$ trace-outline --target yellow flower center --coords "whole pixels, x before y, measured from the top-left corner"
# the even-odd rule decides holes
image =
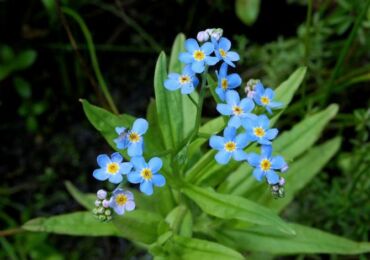
[[[228,83],[227,78],[226,80],[225,78],[221,80],[221,86],[223,90],[226,90],[228,87]]]
[[[270,101],[268,97],[264,96],[262,96],[261,99],[260,98],[262,104],[267,105],[271,102]]]
[[[257,127],[253,128],[253,130],[254,134],[258,137],[263,137],[265,134],[265,132],[263,128],[261,127]]]
[[[126,204],[128,200],[127,196],[123,194],[118,194],[115,199],[117,205],[122,206]]]
[[[142,169],[140,174],[142,178],[146,180],[147,182],[147,180],[151,180],[152,178],[152,174],[153,176],[151,169],[147,168],[143,168],[145,169]]]
[[[196,50],[195,52],[194,50],[193,56],[196,61],[202,61],[205,57],[205,56],[204,52],[200,50]]]
[[[226,142],[224,145],[224,149],[228,152],[232,152],[236,150],[236,143],[232,141],[228,141],[230,142]]]
[[[129,138],[130,142],[135,143],[139,141],[140,141],[140,135],[135,132],[131,132],[129,135]]]
[[[221,48],[220,47],[219,52],[223,59],[224,58],[225,58],[227,54],[227,52]]]
[[[186,84],[190,82],[190,77],[186,75],[183,75],[179,77],[179,80],[180,84]]]
[[[233,106],[232,110],[233,110],[234,115],[241,115],[243,113],[243,109],[241,107],[237,106]]]
[[[113,175],[115,174],[119,171],[120,167],[118,163],[112,162],[114,163],[108,163],[107,166],[107,171],[108,173]]]
[[[260,163],[260,166],[263,171],[267,171],[270,170],[271,166],[271,162],[267,159],[263,159]]]

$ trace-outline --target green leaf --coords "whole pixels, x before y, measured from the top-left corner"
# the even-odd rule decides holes
[[[18,93],[23,99],[26,99],[31,97],[31,86],[29,82],[19,77],[15,77],[13,81],[13,82]]]
[[[166,221],[169,225],[173,232],[182,236],[187,237],[191,237],[192,235],[192,229],[193,223],[192,218],[191,211],[184,206],[185,205],[180,205],[172,210],[166,217]]]
[[[345,254],[346,255],[370,252],[370,243],[355,242],[317,229],[307,227],[297,224],[290,224],[290,227],[296,231],[296,236],[279,236],[275,234],[271,234],[267,228],[252,231],[232,229],[224,227],[216,236],[220,242],[224,242],[228,245],[239,250],[246,250],[257,251],[276,254],[287,254],[310,253]]]
[[[183,192],[199,206],[203,211],[212,216],[224,219],[235,220],[242,220],[249,223],[267,226],[273,226],[288,234],[294,234],[294,231],[281,219],[273,212],[266,208],[244,198],[236,196],[217,193],[213,191],[187,184],[183,189]]]
[[[81,192],[69,181],[65,181],[65,185],[68,191],[72,196],[78,203],[86,208],[86,209],[91,210],[95,207],[94,202],[96,199],[96,195],[94,194],[86,194]]]
[[[286,189],[286,196],[282,199],[275,199],[271,196],[271,192],[266,189],[265,185],[255,185],[256,188],[250,190],[245,194],[248,198],[277,212],[281,211],[285,207],[293,200],[295,195],[319,172],[337,152],[341,143],[341,139],[337,137],[321,145],[311,149],[301,158],[297,161],[293,162],[286,174],[283,174],[287,184]]]
[[[181,73],[182,69],[184,66],[182,62],[180,62],[179,57],[178,59],[180,53],[185,51],[185,45],[184,47],[185,39],[185,35],[181,33],[177,35],[174,42],[172,46],[170,59],[169,66],[169,71],[172,72]]]
[[[86,100],[81,100],[85,114],[92,125],[99,131],[114,150],[117,150],[115,143],[113,141],[117,136],[114,128],[118,126],[131,127],[132,123],[134,122],[135,118],[129,115],[125,114],[117,116],[106,110],[102,108],[92,105]]]
[[[13,59],[12,63],[13,70],[22,70],[27,68],[31,66],[35,61],[37,57],[37,55],[36,51],[32,50],[25,50],[18,54],[14,60]]]
[[[336,114],[338,110],[338,105],[330,105],[328,108],[320,112],[310,116],[294,126],[290,131],[287,131],[282,134],[273,142],[274,152],[276,154],[281,154],[286,160],[289,163],[307,150],[317,141],[326,125]],[[237,195],[243,195],[253,190],[257,183],[256,182],[252,175],[252,168],[246,164],[242,164],[237,171],[229,175],[229,176],[218,189],[219,192],[226,193],[231,193]]]
[[[148,156],[148,157],[152,157],[156,156],[161,152],[165,151],[165,148],[161,133],[160,126],[158,121],[156,105],[155,101],[152,99],[149,104],[148,106],[147,113],[147,120],[149,124],[149,128],[146,134],[145,133],[145,137],[147,141],[145,144],[145,149],[153,153]]]
[[[210,241],[192,238],[188,238],[179,236],[174,236],[166,245],[167,249],[170,253],[172,257],[171,259],[194,260],[194,259],[211,260],[230,260],[245,259],[241,254],[234,250],[223,245]]]
[[[59,215],[47,218],[45,217],[33,219],[25,223],[22,228],[29,231],[40,232],[44,232],[62,234],[70,235],[93,236],[121,236],[115,226],[111,223],[103,223],[98,221],[91,212],[77,212],[74,213]]]
[[[236,0],[235,5],[235,11],[238,17],[241,21],[247,25],[252,25],[256,20],[258,16],[259,12],[260,4],[260,0]]]

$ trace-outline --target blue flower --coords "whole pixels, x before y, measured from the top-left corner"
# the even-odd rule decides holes
[[[177,73],[169,73],[168,78],[164,83],[165,88],[172,91],[181,88],[181,93],[184,94],[188,94],[192,93],[197,85],[198,85],[199,81],[192,70],[190,66],[191,65],[185,66],[183,70],[181,75]]]
[[[153,195],[153,185],[160,187],[164,186],[166,182],[165,178],[158,172],[162,166],[162,160],[157,157],[152,158],[147,164],[143,157],[135,157],[130,160],[134,166],[134,171],[128,175],[128,181],[132,183],[140,183],[140,191],[148,195]]]
[[[115,129],[119,137],[113,140],[116,144],[118,149],[124,149],[128,148],[128,154],[130,157],[137,156],[141,156],[143,152],[143,137],[142,137],[146,132],[148,128],[148,123],[145,119],[139,118],[140,119],[136,119],[131,130],[123,127],[116,127]]]
[[[232,90],[226,92],[226,104],[218,104],[217,106],[217,110],[223,115],[231,116],[231,117],[228,123],[229,126],[232,126],[237,128],[240,127],[241,123],[244,119],[252,116],[251,112],[254,108],[254,102],[247,98],[240,100],[239,94],[236,91]]]
[[[218,85],[215,91],[223,102],[225,99],[226,92],[231,89],[234,89],[241,85],[242,79],[241,81],[241,77],[236,73],[232,73],[234,74],[227,75],[227,71],[228,67],[227,63],[223,63],[220,68],[220,70],[218,74],[217,73],[218,81]]]
[[[258,82],[255,87],[255,92],[253,96],[254,101],[259,105],[266,108],[267,112],[268,111],[271,115],[272,113],[271,109],[277,109],[282,107],[283,105],[282,103],[273,101],[274,95],[275,95],[274,91],[270,88],[265,89],[262,83]]]
[[[210,139],[210,145],[213,149],[220,150],[215,156],[216,161],[220,164],[227,164],[232,156],[236,161],[246,160],[248,155],[242,150],[249,144],[249,141],[246,134],[240,134],[236,135],[236,128],[228,126],[224,131],[224,137],[218,136],[212,136]]]
[[[252,116],[254,117],[246,118],[243,122],[242,120],[242,124],[245,129],[247,134],[250,141],[256,141],[260,144],[265,145],[270,145],[272,140],[277,136],[278,132],[277,128],[269,129],[269,125],[270,121],[266,115],[261,115],[259,116]]]
[[[123,178],[122,174],[127,174],[131,171],[132,167],[132,163],[128,162],[123,163],[123,158],[118,152],[111,154],[111,157],[105,154],[102,154],[97,157],[97,161],[98,165],[102,168],[94,170],[93,175],[97,180],[104,181],[108,179],[109,181],[110,182],[116,184],[122,182]]]
[[[217,57],[221,60],[223,60],[228,64],[233,67],[235,67],[235,65],[233,62],[233,61],[237,61],[240,59],[239,54],[233,51],[229,51],[231,47],[231,43],[227,38],[223,37],[218,41],[217,41],[213,38],[212,37],[212,41],[214,45],[216,57]]]
[[[268,183],[272,185],[279,183],[279,175],[273,170],[280,170],[284,169],[287,165],[283,157],[279,156],[272,157],[272,147],[269,145],[261,145],[261,155],[254,153],[248,154],[248,162],[251,166],[255,167],[253,174],[258,181],[262,180],[264,176],[266,176]]]
[[[205,68],[205,64],[210,65],[214,65],[220,60],[216,57],[214,57],[208,56],[214,51],[214,47],[212,43],[208,42],[205,43],[200,47],[195,39],[189,39],[185,41],[185,47],[187,51],[188,52],[180,53],[179,58],[180,61],[186,64],[191,64],[191,69],[196,73],[201,73],[203,72]]]
[[[117,214],[122,215],[127,211],[131,211],[135,209],[134,195],[129,191],[125,191],[120,188],[116,188],[113,192],[109,202],[109,206],[114,209],[114,210]]]

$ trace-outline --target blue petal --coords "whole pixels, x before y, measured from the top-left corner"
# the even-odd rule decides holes
[[[261,115],[259,116],[258,117],[257,122],[257,126],[259,126],[265,129],[267,129],[269,126],[269,120],[267,116],[265,115]]]
[[[219,58],[215,57],[207,56],[205,59],[205,61],[207,65],[211,65],[211,66],[216,64],[219,60]]]
[[[253,101],[252,101],[248,98],[243,98],[240,102],[239,106],[243,109],[244,113],[246,113],[250,112],[254,109],[254,105]]]
[[[265,106],[265,109],[269,112],[267,113],[272,114],[272,111],[270,107],[269,106]]]
[[[194,61],[191,66],[192,70],[197,73],[202,73],[204,70],[204,61]]]
[[[260,106],[265,106],[261,101],[261,96],[260,94],[256,92],[253,97],[253,99],[257,105],[258,104]]]
[[[231,43],[230,40],[226,39],[228,38],[223,37],[221,38],[220,39],[218,44],[218,48],[220,48],[224,50],[225,51],[229,51],[231,47]]]
[[[242,120],[242,124],[245,129],[246,130],[252,132],[253,132],[253,129],[256,125],[255,118],[251,117],[253,118],[246,118]]]
[[[272,153],[272,146],[270,145],[262,145],[261,148],[261,153],[262,157],[266,158],[270,158]]]
[[[261,157],[261,156],[255,153],[251,153],[249,154],[248,155],[248,159],[247,159],[249,164],[254,167],[258,167],[260,165]]]
[[[235,116],[232,116],[228,122],[228,126],[235,127],[235,128],[239,128],[241,125],[241,121],[242,123],[240,116],[239,116],[233,115]]]
[[[194,61],[194,57],[189,53],[185,52],[181,53],[179,55],[179,60],[184,63],[187,64],[189,64],[193,62]]]
[[[271,170],[266,172],[266,176],[268,183],[273,185],[278,183],[280,178],[279,179],[279,175],[278,175],[273,171]]]
[[[128,191],[123,191],[122,193],[127,196],[128,200],[134,200],[134,196],[132,192]]]
[[[129,174],[128,173],[127,178],[129,182],[134,184],[141,183],[143,180],[139,172],[134,172]]]
[[[176,73],[169,73],[168,76],[169,79],[178,80],[178,79],[180,76],[180,74]]]
[[[234,74],[230,74],[227,78],[228,84],[228,88],[233,89],[231,88],[235,88],[239,86],[240,86],[242,81],[240,76],[236,73],[232,73]]]
[[[254,169],[253,174],[255,178],[259,181],[262,181],[262,177],[263,179],[264,174],[261,170],[257,168],[258,169]]]
[[[135,157],[131,158],[131,162],[136,170],[139,171],[144,168],[148,167],[147,163],[146,163],[144,158],[141,156],[137,156],[139,157]]]
[[[226,77],[227,75],[227,71],[228,67],[227,63],[222,63],[221,67],[220,68],[219,77],[222,78]]]
[[[98,180],[103,181],[108,179],[110,175],[107,173],[105,169],[95,169],[93,173],[93,177],[97,179]]]
[[[226,101],[225,100],[226,93],[222,88],[218,87],[215,89],[215,91],[219,97],[222,101]]]
[[[184,85],[181,89],[181,93],[184,94],[188,94],[192,93],[195,89],[193,85],[194,84],[188,84]]]
[[[246,133],[248,141],[251,142],[258,141],[256,140],[260,139],[253,134],[249,132],[247,133]]]
[[[235,139],[236,145],[238,149],[242,149],[246,147],[249,143],[248,135],[246,134],[239,134]]]
[[[210,55],[214,50],[214,45],[212,43],[208,42],[207,42],[203,44],[200,49],[204,52],[206,56]]]
[[[118,149],[126,149],[128,144],[129,143],[127,138],[117,137],[119,138],[114,139],[113,141],[115,142]]]
[[[166,80],[165,80],[164,84],[165,88],[172,91],[175,90],[179,89],[181,86],[178,80],[168,79]]]
[[[108,155],[104,154],[102,154],[97,157],[97,161],[98,165],[102,168],[105,168],[108,163],[111,163],[111,160]]]
[[[128,147],[128,155],[131,157],[141,156],[143,152],[143,143],[144,142],[140,141],[136,143],[130,143]]]
[[[224,138],[220,136],[215,136],[215,135],[211,137],[209,141],[210,146],[214,149],[219,150],[225,149],[224,148]]]
[[[125,207],[123,206],[121,206],[115,205],[113,208],[115,212],[119,215],[123,215],[125,211]]]
[[[163,164],[162,160],[160,158],[156,157],[155,157],[151,159],[148,163],[149,168],[151,169],[153,173],[154,173],[158,172],[161,168]]]
[[[237,150],[233,153],[233,156],[234,160],[239,161],[247,160],[248,158],[247,152],[246,154],[243,150],[239,149]]]
[[[128,200],[124,206],[125,210],[130,211],[134,210],[135,208],[135,202],[132,200]]]
[[[271,107],[273,109],[279,108],[283,107],[283,103],[279,102],[272,101],[269,103],[269,107]]]
[[[231,105],[238,105],[240,101],[240,98],[238,92],[237,92],[233,90],[229,90],[231,91],[227,91],[226,96],[226,102]]]
[[[271,168],[274,169],[278,170],[279,169],[283,168],[286,164],[286,163],[283,157],[281,156],[276,156],[271,159]]]
[[[111,160],[112,162],[121,163],[123,160],[123,158],[121,154],[117,152],[113,153],[111,156]]]
[[[272,100],[275,94],[273,90],[271,88],[267,88],[265,91],[265,95],[271,100]]]
[[[199,83],[199,81],[197,77],[193,76],[192,78],[193,86],[196,87]]]
[[[258,82],[255,86],[255,88],[256,94],[260,95],[264,95],[262,94],[266,91],[265,90],[261,82]]]
[[[232,61],[236,61],[240,60],[240,58],[239,54],[233,51],[231,51],[227,53],[227,58],[231,60]]]
[[[230,153],[224,150],[220,151],[215,155],[215,158],[218,163],[223,165],[228,163],[232,155],[232,153]]]
[[[153,184],[151,182],[145,181],[140,184],[140,191],[146,194],[147,195],[152,195],[153,193]]]
[[[225,57],[224,60],[228,65],[234,68],[235,68],[235,64],[227,57]]]
[[[191,38],[185,41],[185,48],[189,53],[193,53],[195,50],[199,50],[199,46],[196,40]]]
[[[265,133],[265,138],[269,139],[267,140],[271,140],[273,139],[277,136],[278,132],[278,129],[275,128],[267,130],[266,135]]]
[[[273,143],[264,137],[261,138],[257,138],[257,142],[260,144],[265,145],[270,145]]]
[[[227,104],[218,104],[216,108],[219,113],[223,115],[229,115],[233,114],[233,112],[231,106]]]
[[[142,118],[138,118],[140,119],[136,119],[133,125],[132,130],[134,132],[139,133],[137,134],[141,135],[145,134],[148,128],[148,124],[147,120],[146,120]]]
[[[165,185],[166,181],[164,177],[165,176],[163,176],[160,174],[154,174],[152,180],[152,181],[155,186],[161,187]]]
[[[227,126],[224,130],[224,137],[226,141],[234,140],[234,139],[236,135],[236,129],[235,127]]]
[[[128,162],[123,162],[125,163],[121,163],[120,166],[120,173],[123,174],[127,174],[131,172],[129,171],[131,171],[133,167],[132,163]]]
[[[121,181],[122,183],[123,178],[121,174],[116,174],[112,175],[111,173],[111,176],[109,178],[109,182],[116,184],[120,183]]]
[[[126,128],[124,127],[116,127],[115,130],[118,135],[119,135],[124,132]]]
[[[193,70],[191,69],[191,65],[186,65],[183,69],[182,73],[184,76],[184,74],[186,75],[193,76],[194,74]]]

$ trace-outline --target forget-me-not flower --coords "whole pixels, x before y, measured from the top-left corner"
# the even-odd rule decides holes
[[[216,56],[219,60],[223,60],[224,61],[228,64],[233,67],[235,67],[235,63],[234,65],[233,61],[238,61],[240,58],[239,54],[233,51],[230,51],[231,45],[231,41],[224,37],[222,37],[218,40],[220,41],[216,41],[213,37],[212,39],[212,43],[213,41]]]
[[[224,136],[212,136],[210,139],[210,145],[213,149],[220,150],[215,156],[216,161],[220,164],[227,164],[232,156],[236,161],[247,160],[247,154],[243,150],[249,143],[249,141],[246,134],[236,134],[236,128],[228,126],[224,131]]]
[[[250,112],[254,109],[254,104],[252,100],[248,98],[243,98],[241,101],[239,95],[235,90],[231,90],[226,92],[226,104],[218,104],[216,108],[222,115],[232,116],[231,117],[229,121],[227,125],[239,128],[240,126],[243,119],[253,116]]]
[[[267,111],[271,114],[272,114],[272,110],[270,109],[277,109],[282,107],[283,105],[282,103],[273,101],[274,95],[275,95],[274,91],[270,88],[265,89],[261,82],[258,82],[255,87],[255,92],[253,96],[253,100],[259,105],[266,108]]]
[[[234,89],[241,85],[242,79],[241,81],[241,77],[236,73],[233,73],[229,75],[227,75],[227,71],[228,67],[227,63],[223,63],[220,68],[218,75],[217,73],[218,81],[218,85],[216,89],[215,90],[218,95],[223,102],[225,100],[226,92],[231,89]]]
[[[127,129],[123,127],[116,127],[115,129],[117,133],[119,136],[118,138],[114,139],[114,141],[119,149],[124,149],[128,148],[128,155],[132,157],[135,156],[141,156],[143,152],[143,136],[146,132],[148,128],[148,124],[147,120],[141,118],[137,118],[133,124],[133,125],[132,129]]]
[[[127,211],[131,211],[135,209],[134,195],[129,191],[126,191],[120,188],[116,188],[112,193],[112,196],[109,201],[109,206],[114,209],[114,210],[117,214],[122,215]]]
[[[187,52],[180,53],[179,58],[180,61],[186,64],[187,64],[191,65],[191,69],[196,73],[201,73],[203,72],[205,68],[205,64],[210,65],[214,65],[220,60],[216,57],[208,56],[213,53],[214,49],[214,47],[212,43],[208,42],[204,43],[200,48],[199,45],[195,39],[189,39],[185,41],[185,47]]]
[[[118,152],[111,154],[111,157],[105,154],[102,154],[97,157],[97,161],[98,165],[102,168],[94,170],[93,175],[93,177],[101,181],[109,180],[109,182],[116,184],[122,182],[123,178],[122,174],[128,174],[131,170],[133,165],[129,162],[123,162],[123,158]]]
[[[181,74],[175,73],[170,73],[167,80],[165,80],[164,84],[165,88],[172,91],[181,88],[181,93],[184,94],[188,94],[192,93],[197,85],[198,85],[199,81],[195,75],[189,64],[188,66],[185,66]]]
[[[242,121],[242,124],[245,129],[247,134],[250,141],[256,141],[260,144],[265,145],[270,145],[272,140],[276,137],[278,133],[278,129],[275,128],[269,129],[269,125],[270,121],[266,115],[262,115],[258,116],[254,115],[253,116]]]
[[[166,182],[165,178],[158,172],[162,166],[162,160],[157,157],[152,158],[147,164],[143,157],[135,157],[131,159],[131,161],[134,167],[134,171],[128,175],[128,181],[132,183],[140,183],[140,191],[148,195],[153,195],[153,185],[160,187],[164,186]]]
[[[255,167],[253,174],[258,181],[261,181],[265,176],[269,184],[273,185],[278,183],[280,178],[278,174],[274,170],[281,170],[285,168],[287,164],[282,156],[276,156],[272,157],[272,147],[269,145],[261,145],[261,155],[254,153],[248,154],[248,162],[251,166]]]

